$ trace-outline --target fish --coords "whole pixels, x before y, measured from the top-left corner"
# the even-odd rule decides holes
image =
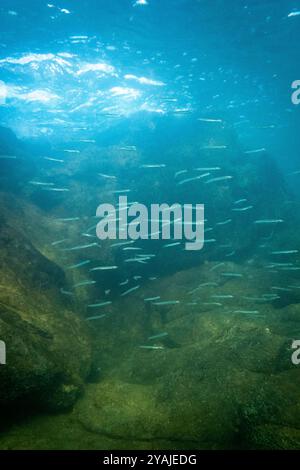
[[[266,148],[260,148],[258,149],[246,151],[243,153],[248,154],[254,154],[259,153],[266,152]]]
[[[93,243],[82,245],[75,246],[70,248],[66,248],[61,251],[75,251],[83,249],[87,249],[95,246],[99,246],[98,243],[94,242]]]
[[[76,221],[80,220],[80,217],[72,217],[70,218],[58,218],[55,220],[62,222]]]
[[[199,176],[199,175],[195,177],[186,179],[181,181],[176,184],[181,185],[182,185],[192,181],[198,180],[203,178],[209,175],[211,173],[206,173],[204,174]]]
[[[88,39],[88,36],[70,36],[70,39]],[[79,142],[95,142],[94,140],[90,141],[91,140],[79,140]]]
[[[86,320],[87,321],[92,321],[96,320],[101,319],[107,316],[107,314],[102,314],[100,315],[87,317]]]
[[[219,150],[229,148],[225,145],[206,145],[208,146],[203,146],[202,149],[215,150]]]
[[[110,192],[113,194],[120,194],[127,193],[131,192],[131,189],[127,189],[123,190],[114,190]]]
[[[104,302],[92,304],[87,305],[88,308],[96,308],[103,307],[109,305],[113,304],[112,303],[112,301],[104,301]]]
[[[256,220],[255,219],[254,224],[275,224],[282,223],[285,221],[281,219],[262,219],[260,220]]]
[[[219,263],[211,268],[210,267],[210,272],[211,272],[219,268],[220,267],[226,265],[224,264],[226,263],[222,262],[220,263]]]
[[[81,236],[89,238],[97,238],[96,235],[94,235],[87,233],[82,233]]]
[[[277,263],[272,263],[268,265],[264,266],[268,269],[268,268],[271,269],[275,267],[286,267],[293,266],[293,263],[281,263],[275,262]]]
[[[140,285],[138,285],[136,286],[131,288],[121,294],[121,297],[125,296],[135,291],[140,288]]]
[[[196,288],[189,292],[187,293],[189,294],[193,294],[193,293],[198,291],[200,289],[204,287],[216,287],[219,285],[215,282],[208,282],[201,284]]]
[[[207,172],[221,170],[221,167],[207,167],[205,168],[195,168],[196,171],[202,171]]]
[[[90,260],[85,260],[76,264],[74,264],[65,268],[68,270],[70,270],[78,268],[86,265],[90,263],[92,261]]]
[[[276,255],[280,255],[295,254],[299,253],[299,250],[284,250],[280,251],[274,251],[270,254]]]
[[[63,295],[72,296],[74,296],[74,293],[69,291],[64,290],[66,289],[61,288],[60,291]]]
[[[62,192],[69,192],[70,190],[71,189],[65,188],[56,188],[48,186],[47,187],[43,186],[42,189],[45,191]]]
[[[182,174],[188,173],[186,172],[189,170],[181,170],[177,172],[176,172],[174,176],[174,178],[176,178]]]
[[[29,181],[29,184],[37,186],[54,186],[54,183],[50,183],[37,181]]]
[[[145,260],[144,259],[134,258],[130,258],[123,261],[126,263],[131,263],[136,262],[142,264],[147,264]]]
[[[166,349],[162,346],[154,346],[146,345],[142,345],[138,347],[142,349],[157,350],[161,350]]]
[[[299,271],[300,269],[300,267],[285,267],[281,268],[281,271]]]
[[[251,205],[243,208],[234,208],[231,210],[238,212],[244,212],[249,210],[253,208],[253,206]]]
[[[220,295],[215,294],[217,295],[213,295],[210,297],[217,299],[230,299],[234,298],[234,295],[228,294],[223,294],[225,295],[219,294]]]
[[[236,250],[234,250],[229,253],[225,255],[225,257],[229,257],[233,256],[236,252]]]
[[[215,182],[226,181],[224,180],[229,180],[233,179],[233,176],[222,176],[224,177],[219,177],[210,179],[206,181],[205,180],[205,184],[210,184]]]
[[[61,163],[64,163],[64,160],[60,159],[58,159],[50,157],[44,157],[45,160],[50,161]]]
[[[96,281],[89,280],[85,280],[77,283],[73,286],[74,288],[90,285],[96,284]]]
[[[164,168],[167,166],[164,164],[143,164],[142,166],[141,164],[139,168],[144,169],[149,169],[160,168]]]
[[[287,16],[289,18],[293,17],[300,16],[300,10],[296,11],[294,11],[290,12]]]
[[[205,118],[198,118],[197,120],[202,122],[213,123],[221,123],[223,122],[222,119]]]
[[[247,199],[240,199],[236,201],[234,201],[234,204],[238,205],[239,204],[244,203],[242,202],[247,202]]]
[[[138,251],[142,250],[142,248],[136,247],[126,247],[121,250],[126,251]]]
[[[226,225],[232,222],[232,219],[227,219],[224,221],[216,223],[217,226],[221,226]]]
[[[112,175],[102,174],[104,173],[98,173],[98,175],[104,178],[109,179],[115,179],[113,180],[117,179],[117,177]]]
[[[91,272],[98,271],[102,271],[113,270],[118,269],[118,266],[98,266],[100,267],[95,267],[90,269],[89,271]]]
[[[144,299],[145,302],[155,301],[160,299],[160,296],[155,296],[157,297],[149,297]]]
[[[266,293],[261,296],[264,298],[274,298],[278,297],[278,294],[268,293]]]
[[[168,333],[166,332],[162,332],[164,333],[159,333],[155,335],[150,336],[149,335],[148,340],[153,340],[162,338],[168,336]]]
[[[274,297],[266,298],[262,297],[258,297],[242,296],[241,298],[244,300],[246,300],[254,302],[269,302],[281,298],[276,295],[272,296]]]
[[[62,240],[58,240],[51,243],[52,246],[56,246],[63,243],[68,241],[68,239],[60,239]]]
[[[273,286],[272,285],[271,289],[285,292],[289,292],[292,290],[289,288],[281,287]]]
[[[204,302],[201,304],[209,306],[221,306],[219,307],[223,306],[223,304],[219,302]]]
[[[225,273],[221,273],[222,276],[227,277],[236,277],[238,278],[243,277],[243,274],[239,273],[223,272]]]
[[[132,244],[136,241],[134,240],[130,240],[132,241],[124,242],[118,242],[110,245],[112,248],[115,247],[125,246],[131,244]],[[97,226],[98,225],[94,226],[97,227]]]
[[[255,315],[261,313],[257,310],[235,310],[234,313],[236,313],[250,315],[254,314]]]
[[[136,148],[136,146],[132,145],[134,146],[129,146],[129,145],[127,146],[119,147],[119,150],[128,151],[134,151],[138,150]]]
[[[177,300],[172,301],[174,300],[170,301],[158,301],[153,303],[153,305],[159,306],[168,305],[175,305],[181,303],[179,302],[181,301]]]
[[[157,257],[156,256],[156,254],[138,254],[135,256],[142,258],[146,258],[144,257],[151,258]]]

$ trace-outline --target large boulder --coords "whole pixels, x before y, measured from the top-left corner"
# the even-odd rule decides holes
[[[276,300],[265,295],[273,291],[270,276],[260,266],[240,266],[229,262],[216,269],[214,263],[180,272],[149,284],[121,303],[116,304],[112,313],[93,322],[98,348],[101,381],[88,385],[85,396],[76,404],[75,415],[86,431],[115,439],[125,439],[129,443],[138,440],[171,448],[174,443],[183,448],[291,448],[300,447],[299,433],[300,411],[298,404],[299,370],[291,363],[292,345],[295,322],[299,321],[299,309],[287,306],[284,313],[276,308]],[[160,295],[162,301],[179,301],[177,304],[156,305],[144,299]],[[293,322],[286,325],[285,316]],[[228,277],[221,273],[232,273]]]
[[[7,364],[0,367],[0,405],[4,406],[25,403],[29,406],[39,406],[51,409],[59,409],[71,406],[80,393],[84,381],[90,371],[91,351],[90,339],[86,324],[60,293],[60,288],[65,282],[64,273],[56,264],[45,257],[33,245],[18,226],[17,219],[9,218],[1,213],[0,245],[1,272],[0,298],[0,339],[6,342],[7,354]]]

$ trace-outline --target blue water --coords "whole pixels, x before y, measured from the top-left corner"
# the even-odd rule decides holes
[[[4,244],[0,245],[5,285],[14,286],[20,270],[16,261],[26,245],[55,266],[44,268],[27,258],[31,280],[26,289],[37,303],[57,301],[61,308],[72,312],[91,332],[92,359],[82,380],[82,394],[71,402],[79,421],[74,427],[74,440],[67,441],[66,448],[97,448],[97,441],[90,442],[80,426],[101,437],[103,448],[146,448],[150,441],[152,448],[299,448],[300,434],[297,419],[290,418],[298,403],[293,385],[299,372],[292,360],[292,343],[299,335],[299,250],[300,106],[292,100],[294,81],[299,80],[300,4],[298,0],[57,0],[2,0],[0,7],[0,156],[1,219],[23,239],[8,256]],[[105,202],[116,206],[123,191],[130,204],[205,204],[204,249],[190,252],[172,235],[169,240],[138,240],[122,246],[123,239],[99,241],[96,231],[98,205]],[[9,415],[18,436],[13,438],[4,428],[0,448],[34,448],[32,436],[46,435],[35,448],[61,448],[63,441],[55,441],[56,428],[70,426],[69,406],[61,406],[66,414],[52,419],[32,410],[25,425]],[[94,396],[105,396],[111,390],[112,402],[99,399],[105,416],[87,416]],[[23,302],[1,293],[1,305],[22,310]],[[119,411],[120,396],[128,396],[132,408]],[[260,401],[256,399],[261,373],[266,384]],[[215,395],[213,391],[225,379],[228,392]],[[211,353],[216,346],[225,363],[218,364]],[[200,415],[207,405],[212,411],[207,419]],[[39,329],[46,325],[38,315],[34,321]],[[32,388],[41,394],[40,385],[32,377]],[[231,396],[230,386],[238,393],[237,404]],[[137,403],[142,417],[139,422],[133,403]],[[2,402],[15,401],[13,391]],[[163,354],[162,365],[153,354]],[[173,409],[181,405],[179,419]],[[15,297],[22,300],[24,293],[19,290]],[[21,390],[15,395],[26,401]],[[157,398],[154,406],[148,393]],[[71,347],[63,353],[72,356]],[[49,418],[51,431],[45,430]]]

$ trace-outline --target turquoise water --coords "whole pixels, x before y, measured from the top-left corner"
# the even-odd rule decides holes
[[[1,349],[0,364],[1,449],[297,449],[300,444],[298,384],[299,380],[298,350],[300,342],[299,183],[300,174],[298,41],[300,18],[299,1],[154,0],[65,0],[59,3],[5,0],[1,1],[0,66],[0,330]],[[174,207],[169,219],[154,211],[149,218],[139,212],[164,204]],[[188,233],[198,234],[203,249],[187,249]],[[182,220],[175,207],[193,206],[193,220]],[[111,204],[111,222],[98,212],[100,204]],[[110,234],[105,240],[98,236],[103,219]],[[196,204],[205,206],[196,219]],[[164,226],[171,230],[164,238]]]

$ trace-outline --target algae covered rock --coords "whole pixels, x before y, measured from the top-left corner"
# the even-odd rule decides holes
[[[300,429],[296,429],[291,427],[286,427],[267,424],[255,427],[249,429],[247,433],[247,447],[251,449],[262,450],[299,450],[300,446]]]
[[[216,263],[210,263],[168,276],[142,288],[120,305],[106,318],[94,323],[94,331],[97,339],[101,375],[99,382],[88,385],[85,396],[77,403],[74,413],[85,431],[115,439],[123,438],[132,442],[136,440],[167,443],[167,448],[172,448],[172,443],[189,448],[279,448],[300,447],[299,432],[300,413],[298,404],[299,372],[291,363],[291,339],[276,308],[276,301],[266,301],[263,295],[270,291],[272,280],[259,265],[239,266],[232,262],[227,262],[215,270]],[[145,302],[151,295],[179,302],[162,305]],[[239,276],[221,276],[225,273],[239,273]],[[273,439],[273,433],[278,429],[278,438]]]
[[[0,367],[0,406],[9,405],[18,402],[32,406],[44,407],[50,409],[60,409],[72,405],[79,394],[90,367],[90,348],[89,335],[85,325],[78,315],[67,307],[59,292],[59,287],[64,281],[64,273],[57,265],[45,258],[15,226],[2,216],[0,235],[1,278],[0,289],[0,338],[6,343],[7,357],[7,364]]]

